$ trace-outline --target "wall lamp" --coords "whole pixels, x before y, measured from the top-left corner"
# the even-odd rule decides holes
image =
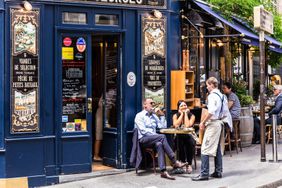
[[[32,10],[32,6],[31,3],[27,1],[23,1],[23,6],[26,11],[31,11]]]
[[[152,13],[154,16],[155,17],[158,19],[161,19],[162,17],[162,13],[159,11],[155,9],[152,11]]]
[[[181,15],[181,18],[186,20],[199,32],[200,36],[200,38],[203,38],[204,36],[202,32],[193,24],[191,20],[186,17],[185,15]],[[185,37],[184,35],[182,38],[182,40],[184,36]]]

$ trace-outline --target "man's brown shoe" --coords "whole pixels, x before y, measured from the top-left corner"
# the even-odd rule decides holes
[[[177,161],[173,164],[173,168],[182,168],[187,165],[188,165],[187,161],[186,163],[179,162],[181,161]]]
[[[163,171],[162,173],[161,171],[161,176],[162,178],[166,178],[171,180],[175,180],[175,177],[174,177],[170,175],[169,174],[167,171]]]

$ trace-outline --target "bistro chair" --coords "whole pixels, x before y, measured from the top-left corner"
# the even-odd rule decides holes
[[[232,120],[233,124],[234,138],[231,139],[231,142],[234,142],[236,149],[237,155],[238,153],[238,145],[240,148],[241,153],[242,151],[241,141],[240,132],[240,120],[238,119],[234,119]]]
[[[272,125],[270,124],[266,124],[266,134],[267,144],[271,143],[270,142],[271,139],[272,141],[272,133],[273,135],[272,130]],[[279,137],[280,138],[282,134],[282,125],[277,125],[277,133]]]
[[[145,147],[139,142],[138,137],[138,131],[135,127],[133,131],[132,141],[133,143],[130,156],[130,164],[135,167],[136,174],[138,174],[138,170],[142,162],[144,162],[145,166],[146,169],[147,165],[147,156],[151,156],[150,157],[152,160],[154,171],[155,175],[156,173],[156,166],[155,159],[157,156],[155,151],[153,147]]]
[[[229,126],[226,124],[224,124],[225,130],[225,138],[224,136],[225,140],[225,144],[224,142],[225,147],[228,146],[230,154],[230,157],[232,157],[231,150],[231,132]]]
[[[145,168],[146,168],[148,164],[148,160],[147,158],[149,155],[152,161],[153,166],[154,174],[156,174],[156,162],[157,154],[154,149],[149,147],[145,147],[141,146],[142,150],[142,156],[143,154]],[[136,174],[138,174],[138,168],[136,168]]]

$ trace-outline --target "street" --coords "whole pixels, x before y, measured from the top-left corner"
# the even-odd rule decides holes
[[[236,153],[236,151],[232,150],[232,157],[230,157],[228,150],[223,158],[223,179],[214,179],[210,178],[209,181],[195,182],[190,178],[199,174],[200,160],[197,156],[197,170],[194,170],[192,174],[184,174],[176,175],[176,180],[174,181],[161,178],[159,172],[155,175],[152,170],[140,171],[140,175],[136,175],[134,171],[127,172],[115,175],[110,175],[92,178],[78,181],[74,181],[51,186],[43,187],[46,188],[90,188],[94,187],[113,188],[172,188],[193,187],[197,188],[204,187],[225,188],[223,187],[233,188],[237,187],[240,188],[247,187],[245,188],[260,187],[277,187],[282,185],[282,163],[277,163],[269,162],[272,157],[272,145],[270,144],[266,145],[266,162],[260,162],[260,146],[259,144],[244,148],[243,147],[243,152]],[[282,141],[278,147],[278,158],[282,160]],[[210,173],[213,173],[213,158],[210,158]]]

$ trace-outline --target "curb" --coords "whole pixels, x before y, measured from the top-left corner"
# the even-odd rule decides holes
[[[84,180],[92,178],[105,176],[114,175],[125,173],[129,171],[128,169],[112,169],[114,170],[109,170],[94,172],[78,174],[64,175],[60,175],[59,178],[59,184],[72,182],[77,181]]]
[[[282,186],[282,179],[275,181],[271,183],[266,184],[258,187],[256,188],[276,188],[280,186]]]

